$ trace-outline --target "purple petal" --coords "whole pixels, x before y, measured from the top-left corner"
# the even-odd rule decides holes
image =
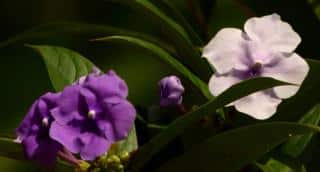
[[[77,142],[77,139],[80,134],[80,128],[78,127],[68,126],[64,125],[60,125],[58,122],[54,121],[51,125],[51,127],[49,133],[50,137],[57,141],[66,147],[70,152],[75,153],[79,153],[82,147],[82,145]]]
[[[243,70],[247,69],[247,65],[248,61],[245,50],[243,47],[245,42],[242,31],[238,29],[232,28],[226,28],[219,31],[215,36],[204,48],[202,56],[207,58],[207,59],[214,67],[218,73],[223,74],[228,72],[233,69]]]
[[[57,152],[62,149],[62,147],[59,143],[55,141],[50,139],[48,139],[40,141],[39,146],[37,149],[35,156],[32,158],[36,161],[42,165],[47,166],[53,166],[56,161]]]
[[[246,32],[251,40],[259,42],[266,45],[270,50],[278,52],[285,52],[289,53],[295,50],[295,49],[301,41],[301,39],[299,36],[292,28],[288,23],[281,21],[279,14],[274,14],[261,17],[254,17],[247,20],[244,27],[245,32]]]
[[[239,112],[241,112],[247,114],[252,117],[256,119],[262,120],[270,118],[276,112],[277,108],[277,106],[281,103],[281,99],[278,98],[269,91],[263,91],[257,92],[245,97],[240,99],[235,102],[234,101],[235,107]]]
[[[136,113],[135,109],[132,104],[130,104],[127,100],[123,100],[123,101],[117,104],[113,105],[108,103],[109,102],[104,102],[104,105],[107,110],[108,108],[108,111],[106,115],[106,120],[109,120],[113,127],[114,136],[117,140],[121,140],[125,138],[128,134],[134,123]],[[108,135],[108,133],[105,134]]]
[[[283,57],[274,65],[265,67],[263,71],[262,76],[275,78],[276,79],[290,83],[301,85],[303,81],[307,75],[309,70],[309,67],[305,60],[298,55],[299,54],[294,53],[289,57]],[[274,90],[276,94],[279,98],[288,98],[294,95],[298,90],[300,86],[278,86],[280,87],[275,87]]]
[[[93,160],[107,152],[107,151],[111,144],[111,142],[110,142],[104,138],[96,135],[92,133],[85,133],[81,135],[81,138],[85,144],[85,145],[81,150],[80,155],[83,160],[89,160],[89,161]]]
[[[39,145],[36,139],[36,135],[31,135],[27,137],[26,137],[22,140],[22,144],[24,148],[24,150],[26,154],[27,158],[32,159],[35,154],[37,149]]]
[[[35,109],[38,103],[37,101],[34,103],[33,104],[29,110],[27,114],[22,121],[19,126],[16,130],[17,136],[21,139],[19,140],[23,140],[28,136],[30,129],[31,124],[32,126],[32,118],[33,118],[35,113]]]
[[[79,110],[81,106],[79,98],[80,98],[80,92],[82,88],[78,85],[73,85],[65,88],[61,94],[61,95],[57,101],[58,101],[58,108],[51,110],[52,115],[55,119],[56,120],[60,122],[58,123],[64,124],[72,120],[73,119],[82,119],[83,117],[79,112]]]
[[[113,72],[109,72],[109,73],[99,76],[89,76],[87,82],[83,85],[87,88],[94,92],[98,97],[102,99],[105,97],[114,96],[118,96],[124,98],[126,98],[128,94],[128,90],[127,86],[124,81]]]

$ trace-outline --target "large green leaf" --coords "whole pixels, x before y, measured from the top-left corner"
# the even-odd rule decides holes
[[[292,137],[283,145],[282,150],[285,153],[294,157],[298,157],[303,151],[310,141],[313,135],[313,133],[311,132],[309,133],[304,135]],[[318,104],[315,106],[306,114],[299,120],[299,123],[306,124],[314,125],[318,125],[320,120],[320,104]]]
[[[208,80],[212,72],[208,65],[207,65],[205,60],[201,58],[200,53],[193,45],[190,40],[188,35],[184,29],[178,24],[170,18],[163,13],[159,8],[147,0],[106,0],[108,1],[117,2],[128,6],[135,10],[144,14],[152,20],[158,22],[163,32],[167,38],[172,44],[176,49],[179,55],[177,58],[181,59],[189,68],[193,70],[193,72],[197,74],[201,79]]]
[[[30,47],[38,51],[41,55],[45,63],[53,86],[55,90],[60,91],[67,85],[69,85],[82,76],[90,73],[94,65],[88,60],[78,53],[74,51],[65,48],[53,46],[39,45],[27,45]]]
[[[250,94],[259,90],[263,90],[272,87],[287,84],[282,82],[275,80],[271,78],[256,78],[245,81],[233,86],[223,93],[214,99],[201,106],[194,111],[188,113],[174,121],[163,131],[158,135],[148,142],[147,144],[140,148],[132,163],[133,165],[133,171],[138,171],[157,153],[172,140],[184,132],[187,128],[207,115],[214,113],[218,109],[242,97]]]
[[[125,36],[110,36],[105,38],[95,39],[98,41],[120,41],[128,43],[142,47],[152,52],[169,64],[178,71],[191,81],[192,83],[200,89],[204,96],[208,98],[209,100],[212,96],[210,92],[209,92],[207,84],[206,84],[190,71],[183,65],[162,48],[150,42],[137,38]]]
[[[119,34],[124,35],[133,36],[145,39],[150,41],[162,47],[163,47],[172,52],[174,51],[173,49],[163,42],[149,35],[144,34],[123,29],[109,26],[92,24],[83,23],[67,22],[59,22],[53,23],[45,24],[35,27],[22,33],[10,38],[7,40],[0,43],[0,49],[10,45],[20,42],[25,43],[27,40],[29,44],[31,40],[45,38],[56,36],[59,37],[69,35],[86,35],[86,38],[84,41],[88,41],[86,39],[90,39],[103,36]]]
[[[293,136],[305,134],[312,132],[320,132],[320,128],[316,126],[296,123],[284,122],[272,122],[270,123],[265,123],[248,126],[228,131],[218,135],[211,137],[204,142],[194,147],[185,153],[162,166],[158,171],[164,171],[168,172],[175,171],[187,171],[194,172],[192,171],[207,172],[215,171],[232,172],[238,170],[268,152],[287,139]]]

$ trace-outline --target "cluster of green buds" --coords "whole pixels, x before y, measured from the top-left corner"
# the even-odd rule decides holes
[[[130,155],[128,152],[124,151],[123,152],[116,154],[108,155],[104,155],[100,157],[96,160],[89,164],[89,163],[84,161],[80,163],[79,169],[78,167],[75,171],[76,172],[124,172],[126,167],[127,167],[130,157]]]

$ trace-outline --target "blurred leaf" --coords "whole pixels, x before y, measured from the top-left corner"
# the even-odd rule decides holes
[[[190,126],[204,117],[215,112],[217,109],[221,108],[230,103],[234,101],[251,93],[261,90],[280,85],[284,85],[288,83],[286,83],[269,78],[254,78],[240,83],[233,86],[214,99],[201,106],[197,109],[193,111],[188,113],[174,121],[164,130],[158,135],[152,139],[147,144],[140,148],[138,152],[132,162],[133,166],[133,171],[138,171],[157,153],[172,140],[182,133]]]
[[[189,34],[191,38],[196,45],[203,45],[203,42],[199,36],[196,32],[192,27],[190,24],[181,13],[170,0],[161,0],[161,2],[167,6],[171,11],[177,21],[182,27],[186,29],[186,30]]]
[[[208,28],[209,33],[209,37],[210,39],[221,29],[225,27],[236,27],[240,29],[242,29],[245,21],[247,17],[242,9],[239,5],[236,0],[216,0],[216,2],[214,8],[212,9],[212,13],[209,19]]]
[[[82,76],[90,73],[94,65],[88,60],[77,52],[65,48],[53,46],[39,45],[27,45],[30,47],[38,51],[42,57],[46,65],[52,84],[56,91],[60,91],[67,85],[69,85]]]
[[[307,172],[304,166],[303,165],[298,168],[300,169],[293,169],[287,165],[279,161],[274,159],[270,159],[265,165],[259,164],[257,163],[256,165],[264,172]]]
[[[0,43],[0,49],[10,45],[14,44],[18,42],[24,42],[28,41],[29,44],[32,39],[46,38],[56,36],[61,36],[61,34],[76,35],[87,35],[87,39],[91,39],[97,37],[118,34],[124,35],[133,36],[145,39],[167,49],[169,51],[174,53],[173,49],[163,42],[149,35],[122,29],[120,28],[102,25],[90,24],[83,23],[67,22],[59,22],[46,24],[41,25],[17,35],[5,41]],[[83,40],[86,41],[88,40]]]
[[[282,151],[285,153],[294,157],[298,157],[303,151],[310,141],[313,135],[312,131],[311,133],[305,134],[306,135],[297,136],[290,138],[282,147]],[[314,107],[298,121],[302,124],[318,125],[320,120],[320,104],[318,104]]]
[[[304,134],[311,132],[320,132],[320,127],[310,125],[286,122],[274,122],[270,123],[263,123],[235,129],[213,136],[204,142],[192,148],[182,155],[170,161],[161,167],[159,171],[164,171],[168,172],[175,171],[187,171],[194,172],[192,171],[207,172],[215,171],[232,172],[238,170],[271,150],[292,136]]]
[[[29,162],[12,159],[0,156],[0,171],[5,172],[20,172],[24,171],[29,172],[40,172],[41,170],[37,167],[31,163]]]
[[[169,64],[178,71],[191,81],[193,84],[199,88],[203,95],[209,99],[213,96],[211,94],[209,91],[207,84],[206,84],[195,75],[191,72],[183,65],[173,57],[167,52],[160,47],[156,45],[146,41],[137,38],[125,36],[112,36],[108,37],[96,39],[96,41],[118,41],[132,44],[146,49],[152,52]]]
[[[108,154],[119,154],[125,151],[129,153],[130,153],[138,149],[138,146],[136,132],[135,127],[134,125],[128,136],[125,140],[120,141],[112,145],[113,146],[109,149]]]
[[[199,51],[194,47],[189,38],[185,30],[178,24],[170,18],[163,13],[160,9],[147,0],[105,0],[108,1],[117,2],[128,6],[144,14],[152,20],[158,22],[167,38],[172,44],[176,49],[179,55],[178,58],[182,61],[195,73],[203,80],[208,80],[212,72],[204,59],[202,59]]]
[[[21,144],[16,143],[12,140],[14,139],[5,138],[1,137],[3,138],[0,138],[0,156],[4,156],[5,157],[14,159],[21,160],[25,159],[24,156],[23,150]]]

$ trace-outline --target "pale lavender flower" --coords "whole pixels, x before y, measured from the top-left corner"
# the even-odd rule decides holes
[[[244,31],[234,28],[225,28],[219,31],[216,35],[204,48],[203,55],[215,68],[216,72],[211,78],[209,82],[209,87],[212,94],[216,96],[220,94],[233,85],[243,80],[255,77],[271,77],[283,81],[294,84],[290,86],[280,86],[251,94],[232,103],[229,105],[234,105],[237,110],[257,119],[265,119],[269,118],[276,112],[277,106],[281,103],[282,99],[288,98],[296,94],[301,84],[307,75],[309,67],[304,59],[294,52],[301,40],[299,36],[288,23],[282,21],[279,15],[273,14],[258,18],[258,17],[251,18],[247,20],[244,26]]]
[[[80,84],[76,84],[66,87],[62,92],[58,100],[58,106],[51,111],[55,120],[50,129],[50,136],[65,146],[71,153],[79,153],[82,159],[87,160],[93,160],[99,156],[107,152],[110,145],[115,142],[124,139],[128,134],[133,125],[136,113],[135,109],[131,103],[126,98],[128,94],[128,89],[126,84],[114,71],[110,71],[106,74],[98,75],[90,75]]]
[[[172,75],[170,76],[165,77],[159,81],[160,93],[160,106],[166,107],[169,106],[176,106],[181,104],[182,102],[183,97],[182,96],[184,92],[184,88],[180,80],[177,76]]]

